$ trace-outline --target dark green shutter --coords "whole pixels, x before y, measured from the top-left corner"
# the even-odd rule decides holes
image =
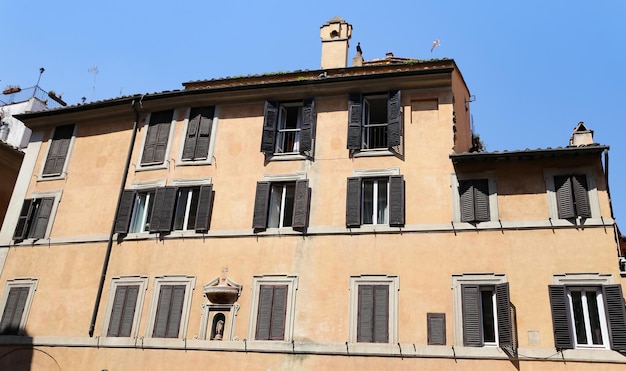
[[[347,192],[346,215],[346,226],[349,228],[360,227],[361,223],[361,177],[350,177],[347,181]]]
[[[473,191],[474,197],[475,221],[479,222],[490,221],[489,191],[489,183],[488,179],[477,179],[473,180],[474,192]]]
[[[350,94],[348,105],[348,122],[347,145],[347,149],[356,150],[361,150],[362,135],[361,133],[362,127],[362,94]]]
[[[156,189],[155,194],[150,221],[149,232],[167,232],[171,231],[173,215],[176,201],[177,191],[177,187],[164,187]]]
[[[54,132],[44,167],[43,174],[45,176],[59,175],[63,172],[63,168],[65,163],[71,140],[74,130],[74,124],[57,127]]]
[[[266,101],[265,105],[264,120],[261,148],[261,152],[269,155],[273,154],[275,150],[276,130],[277,130],[279,102],[275,101]]]
[[[115,294],[110,317],[107,336],[112,337],[130,337],[135,311],[139,287],[138,285],[121,285],[117,287]]]
[[[14,287],[10,289],[0,323],[0,335],[17,335],[19,331],[19,326],[21,322],[25,306],[26,301],[28,297],[29,289],[28,287]]]
[[[558,217],[561,219],[567,219],[576,217],[572,192],[571,180],[569,176],[555,176],[554,179],[556,199],[557,203],[558,211]]]
[[[401,145],[402,116],[401,107],[401,94],[400,90],[393,90],[388,93],[388,101],[387,114],[388,118],[387,133],[387,146],[390,148]]]
[[[445,313],[427,313],[427,345],[446,345],[446,330]]]
[[[33,208],[33,199],[26,199],[23,203],[22,209],[21,209],[16,228],[14,232],[13,240],[24,240],[27,236],[27,235],[31,220],[31,215]]]
[[[604,285],[603,288],[604,299],[606,306],[607,322],[610,334],[611,344],[611,349],[622,352],[626,351],[626,312],[624,304],[624,299],[622,293],[621,285],[617,284],[613,285]]]
[[[405,183],[402,175],[395,175],[389,177],[389,222],[390,226],[404,226],[405,222]]]
[[[172,118],[173,118],[173,110],[165,110],[167,111],[152,112],[146,136],[146,140],[144,146],[141,164],[154,164],[163,163],[165,159],[165,154],[167,147]]]
[[[314,102],[313,98],[308,98],[303,101],[301,126],[299,144],[299,148],[300,152],[308,152],[312,151],[312,146],[314,129],[315,125],[315,115]]]
[[[308,179],[302,180],[297,180],[295,186],[295,192],[293,210],[293,216],[292,227],[301,229],[306,228],[308,223],[309,201],[309,194]]]
[[[591,212],[588,194],[589,187],[588,189],[587,179],[586,175],[582,174],[573,175],[571,179],[572,185],[572,189],[576,207],[577,216],[587,218],[591,218]]]
[[[32,221],[32,226],[30,229],[28,237],[36,239],[41,239],[45,237],[46,232],[48,225],[54,202],[53,196],[48,198],[43,198],[39,200],[39,205],[35,214]]]
[[[267,222],[271,184],[270,182],[257,182],[257,186],[256,190],[255,199],[253,221],[253,229],[267,229]]]
[[[199,232],[204,232],[208,231],[210,222],[211,207],[212,203],[213,197],[212,185],[204,185],[200,187],[196,217],[196,221],[194,229]]]
[[[470,346],[479,347],[483,346],[482,325],[482,316],[480,308],[480,287],[477,285],[462,285],[462,306],[463,328],[463,341],[465,346]]]
[[[512,347],[514,343],[513,322],[511,316],[511,310],[509,288],[509,282],[495,285],[496,303],[498,334],[498,343],[501,348],[506,347]]]
[[[567,299],[565,286],[561,285],[549,285],[549,294],[551,309],[555,346],[557,350],[568,349],[573,349],[574,347],[572,332],[569,321]]]
[[[357,324],[357,342],[373,342],[374,337],[373,334],[374,299],[374,294],[373,285],[358,285],[358,301]]]
[[[116,217],[115,222],[114,232],[119,234],[123,234],[128,232],[129,225],[132,213],[133,205],[134,205],[136,192],[133,190],[124,190],[121,197],[119,206]]]
[[[281,285],[279,286],[273,286],[273,296],[271,314],[269,340],[284,340],[287,302],[288,285]]]

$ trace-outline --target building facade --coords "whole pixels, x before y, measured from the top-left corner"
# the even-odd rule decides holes
[[[502,152],[474,152],[469,113],[470,93],[454,60],[427,61],[396,59],[347,67],[347,52],[352,26],[335,17],[321,27],[323,68],[319,70],[187,82],[184,90],[126,97],[19,116],[33,131],[0,235],[1,273],[0,366],[60,369],[373,369],[554,369],[609,370],[626,365],[626,325],[616,235],[601,157],[609,148],[585,139],[563,148]]]

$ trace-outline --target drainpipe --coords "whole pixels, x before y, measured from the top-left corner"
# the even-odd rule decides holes
[[[112,224],[104,260],[96,298],[93,310],[89,331],[89,336],[93,337],[94,330],[103,289],[105,283],[108,266],[112,249],[115,226],[115,219],[114,217]],[[118,211],[128,175],[138,127],[139,117],[139,112],[136,100],[132,100],[131,104],[135,114],[131,139],[127,155],[123,178],[121,182],[115,211]],[[142,95],[138,102],[140,106],[144,95]]]
[[[616,242],[617,254],[618,258],[622,256],[620,246],[620,235],[619,230],[615,221],[614,213],[610,191],[609,180],[609,156],[608,149],[604,149],[604,170],[606,187],[608,199],[609,201],[610,215],[614,222],[613,226],[615,242]]]

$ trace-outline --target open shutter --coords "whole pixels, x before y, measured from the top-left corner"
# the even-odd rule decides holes
[[[315,124],[315,117],[314,102],[313,98],[308,98],[303,101],[302,114],[301,129],[300,133],[299,146],[301,152],[311,152],[313,148],[312,144],[313,140],[313,136]]]
[[[354,150],[360,150],[361,148],[362,137],[361,133],[362,127],[362,94],[350,94],[348,105],[348,115],[349,115],[347,139],[347,149]]]
[[[575,199],[577,216],[587,218],[591,218],[591,212],[588,194],[589,187],[588,189],[587,179],[586,175],[582,174],[578,174],[571,177],[574,199]]]
[[[171,123],[173,115],[173,110],[166,110],[152,113],[148,127],[141,163],[141,164],[162,163],[164,160],[168,142]]]
[[[614,285],[604,285],[603,287],[604,299],[606,308],[607,320],[610,333],[611,343],[611,349],[622,352],[626,351],[626,311],[622,292],[621,285],[618,284]]]
[[[293,216],[292,227],[302,229],[307,227],[308,223],[309,199],[309,193],[308,180],[306,179],[304,180],[297,180],[295,187],[295,197],[293,209]]]
[[[33,199],[25,199],[19,216],[17,225],[14,233],[13,240],[24,240],[27,235],[29,226],[31,219],[31,215],[33,207]]]
[[[458,189],[460,200],[460,206],[461,222],[470,222],[475,221],[474,206],[474,189],[473,184],[471,180],[459,180],[458,183],[459,184]]]
[[[62,173],[71,140],[74,130],[74,124],[61,126],[56,128],[53,136],[44,167],[43,174],[44,176],[49,175],[59,175]]]
[[[482,323],[480,307],[480,287],[477,285],[462,285],[462,305],[463,327],[463,341],[465,346],[470,346],[479,347],[483,346],[482,327]]]
[[[445,313],[427,313],[427,345],[446,345],[446,334]]]
[[[125,285],[123,286],[118,286],[116,290],[112,307],[112,311],[110,316],[109,325],[107,336],[114,337],[130,337],[137,299],[139,287],[138,285]]]
[[[279,102],[275,101],[266,101],[265,105],[264,120],[261,148],[261,152],[270,155],[274,153],[275,149],[276,130],[278,121],[278,114]]]
[[[270,326],[270,331],[269,340],[284,340],[285,325],[286,317],[287,297],[288,285],[281,285],[279,286],[273,286],[273,295]]]
[[[347,194],[346,217],[346,226],[349,228],[360,227],[361,223],[361,177],[350,177],[347,181]]]
[[[45,237],[46,232],[54,202],[54,198],[52,197],[40,199],[39,206],[33,219],[33,224],[31,228],[29,233],[29,237],[36,239],[41,239]]]
[[[124,190],[122,194],[115,222],[114,232],[120,234],[127,233],[132,213],[132,209],[134,204],[136,194],[134,190]]]
[[[210,222],[211,207],[213,196],[212,185],[204,185],[200,187],[199,195],[197,212],[196,217],[196,223],[194,229],[199,232],[204,232],[208,231]]]
[[[256,190],[254,210],[253,221],[253,229],[267,229],[267,221],[271,183],[269,182],[257,182],[257,186]]]
[[[555,176],[554,179],[556,198],[558,210],[558,215],[560,219],[576,218],[574,206],[574,201],[572,195],[572,190],[571,181],[569,176]]]
[[[378,343],[389,343],[389,285],[374,285],[374,315],[373,338],[373,342]]]
[[[173,216],[177,193],[177,187],[163,187],[156,190],[150,222],[149,231],[152,232],[167,232],[171,231],[172,222]]]
[[[255,340],[270,340],[270,327],[272,310],[273,290],[273,286],[267,285],[261,285],[259,292],[259,300],[257,318]]]
[[[373,325],[374,303],[374,294],[373,285],[358,285],[358,302],[357,325],[357,342],[373,342]]]
[[[474,205],[475,221],[482,222],[490,220],[489,193],[489,183],[488,179],[477,179],[473,180],[474,192]]]
[[[389,202],[390,206],[389,211],[389,222],[390,226],[404,226],[405,222],[405,183],[402,175],[395,175],[389,177]]]
[[[387,146],[390,148],[398,146],[401,144],[402,115],[401,108],[401,94],[400,90],[393,90],[388,93],[387,122],[388,122],[387,129]]]
[[[0,335],[14,335],[18,334],[21,321],[25,306],[26,301],[28,297],[29,287],[14,287],[10,289],[0,323]]]
[[[506,347],[513,347],[514,343],[513,324],[511,316],[511,311],[509,289],[509,282],[496,285],[495,284],[497,318],[498,324],[498,343],[501,348]]]
[[[557,350],[568,349],[573,349],[574,345],[572,335],[572,330],[569,322],[568,315],[566,289],[565,286],[559,285],[549,285],[549,293],[552,316],[553,327],[555,346]]]

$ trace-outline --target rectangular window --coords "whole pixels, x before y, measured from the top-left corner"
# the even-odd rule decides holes
[[[191,108],[188,121],[186,134],[183,145],[182,161],[196,161],[207,160],[209,151],[211,133],[213,125],[215,110],[214,106],[208,107],[199,107]]]
[[[308,180],[304,179],[285,182],[275,182],[263,181],[257,183],[257,188],[255,202],[253,224],[253,228],[259,230],[263,230],[267,228],[281,228],[288,227],[304,229],[308,223],[309,197],[310,190],[308,186]]]
[[[371,95],[363,96],[360,94],[352,94],[349,98],[348,113],[349,117],[348,130],[348,149],[358,151],[377,150],[384,149],[399,152],[401,143],[402,129],[401,94],[399,90],[394,90],[382,95]]]
[[[200,187],[185,188],[178,188],[174,221],[174,230],[193,230],[195,229],[199,198],[200,194]]]
[[[115,295],[110,316],[107,336],[112,337],[127,337],[131,336],[131,331],[133,327],[133,323],[135,316],[135,312],[140,285],[120,285],[116,287]]]
[[[291,102],[291,103],[272,101],[267,101],[265,106],[264,123],[261,147],[261,152],[263,152],[268,156],[291,154],[301,154],[309,156],[312,154],[313,142],[313,132],[315,124],[314,101],[311,97],[300,102]]]
[[[281,104],[280,106],[276,148],[276,153],[299,153],[299,143],[302,118],[302,105],[297,103],[295,104]]]
[[[141,166],[150,165],[162,164],[165,160],[173,115],[173,110],[167,110],[165,111],[153,112],[150,116],[150,120],[148,125],[141,159]]]
[[[255,340],[284,340],[288,291],[288,285],[261,285],[259,291],[259,299],[257,319]]]
[[[191,296],[195,283],[195,277],[185,276],[165,276],[161,277],[155,277],[150,315],[147,327],[148,336],[156,338],[186,338],[186,329],[189,316],[189,309],[191,305]]]
[[[362,225],[379,225],[404,226],[404,183],[403,176],[399,175],[385,177],[356,177],[348,178],[346,219],[348,227],[358,227]]]
[[[490,220],[489,189],[489,183],[488,179],[467,179],[458,181],[459,185],[458,189],[460,201],[461,222],[481,222]]]
[[[580,217],[587,218],[591,217],[591,212],[588,194],[589,188],[587,182],[587,178],[585,174],[574,174],[572,175],[560,175],[554,177],[554,183],[557,201],[558,215],[560,219],[566,219]]]
[[[463,336],[463,344],[466,346],[503,346],[511,343],[512,337],[508,283],[494,285],[481,285],[465,284],[461,286],[462,294]]]
[[[384,149],[388,148],[387,143],[387,126],[388,122],[387,111],[387,96],[367,96],[363,98],[364,113],[363,111],[362,149]]]
[[[428,345],[446,345],[446,319],[445,313],[427,313],[427,341]]]
[[[55,206],[56,197],[45,197],[41,198],[26,199],[23,204],[13,238],[16,241],[22,241],[26,239],[41,239],[46,237],[52,213]]]
[[[56,127],[54,131],[44,166],[42,174],[43,177],[59,176],[63,173],[72,138],[74,133],[74,124]]]
[[[148,191],[136,192],[134,202],[129,233],[140,233],[149,231],[153,204],[155,195],[155,191]]]
[[[35,290],[37,286],[37,280],[29,279],[8,280],[2,297],[2,316],[0,320],[0,335],[18,335],[23,333]]]
[[[358,313],[357,342],[384,343],[389,343],[389,285],[372,285],[360,284],[358,287]]]

